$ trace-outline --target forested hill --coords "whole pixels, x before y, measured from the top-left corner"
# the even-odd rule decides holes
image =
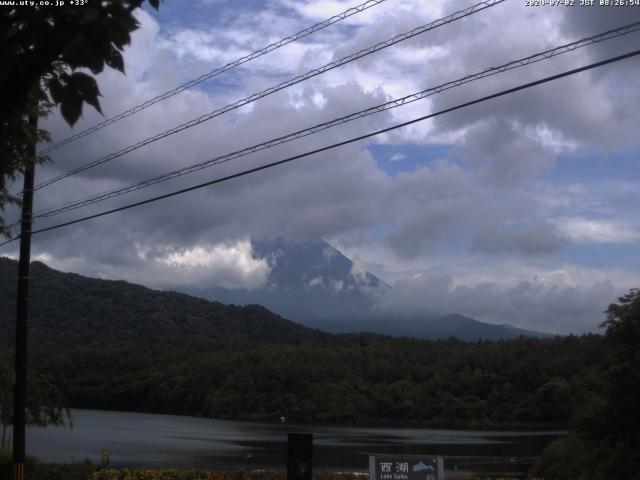
[[[167,340],[206,344],[231,341],[265,343],[302,344],[319,344],[336,341],[336,336],[293,323],[258,305],[238,306],[221,304],[174,292],[155,291],[142,286],[120,281],[101,280],[57,271],[38,261],[31,264],[29,340],[30,348],[51,350],[84,347],[117,347],[134,344],[148,344]],[[14,343],[16,293],[17,261],[0,257],[0,348]]]
[[[31,377],[45,379],[66,397],[71,407],[126,410],[253,420],[277,420],[283,415],[295,422],[325,422],[334,423],[529,428],[566,427],[570,416],[599,395],[606,366],[606,343],[598,336],[465,342],[453,339],[434,341],[390,338],[379,335],[354,335],[345,337],[325,333],[290,322],[259,306],[235,307],[171,292],[161,292],[120,281],[106,281],[58,272],[36,261],[32,266],[30,340],[30,367],[39,373]],[[11,348],[14,332],[16,262],[0,258],[0,370],[11,371]],[[11,387],[0,383],[0,391]]]

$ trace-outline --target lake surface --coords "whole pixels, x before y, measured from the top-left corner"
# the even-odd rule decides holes
[[[268,468],[281,470],[286,468],[286,452],[287,432],[314,433],[313,461],[315,470],[332,471],[366,471],[368,467],[368,456],[378,454],[445,455],[445,464],[452,469],[477,470],[480,464],[488,465],[486,470],[511,471],[521,470],[533,460],[521,460],[512,457],[537,457],[550,441],[558,437],[563,432],[509,432],[442,430],[414,428],[379,428],[269,424],[208,419],[194,417],[86,410],[72,410],[74,426],[72,430],[55,427],[27,429],[27,452],[49,462],[68,462],[86,459],[99,464],[101,450],[108,448],[113,466],[161,467],[174,466],[178,467],[245,468],[251,469]]]

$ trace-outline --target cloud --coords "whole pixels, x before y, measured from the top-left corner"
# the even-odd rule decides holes
[[[515,326],[553,333],[580,333],[597,330],[599,324],[605,320],[603,312],[623,290],[606,281],[574,286],[547,283],[537,278],[511,285],[486,282],[471,286],[456,282],[450,275],[433,273],[421,275],[412,279],[399,280],[379,301],[378,309],[384,312],[401,313],[407,315],[458,313],[492,323],[509,323]]]
[[[552,151],[535,139],[528,137],[521,127],[516,122],[509,122],[502,118],[493,118],[480,121],[469,128],[466,132],[460,144],[452,151],[452,155],[459,155],[474,165],[488,182],[494,183],[502,187],[512,185],[516,185],[524,181],[531,181],[539,177],[553,166],[554,158]]]
[[[329,289],[332,293],[336,294],[341,292],[344,288],[344,281],[341,279],[329,279]]]
[[[478,105],[372,139],[390,147],[377,159],[364,141],[226,183],[34,237],[34,252],[61,269],[164,287],[191,283],[260,286],[265,274],[263,261],[252,257],[244,241],[248,238],[282,238],[293,240],[340,238],[356,250],[370,247],[377,270],[408,281],[425,270],[440,271],[454,280],[426,278],[430,290],[461,301],[463,293],[469,293],[468,312],[506,321],[517,311],[499,298],[538,298],[538,316],[544,323],[543,302],[559,291],[571,301],[587,301],[593,322],[603,307],[594,305],[619,285],[637,283],[638,208],[637,166],[640,92],[631,60]],[[119,159],[37,192],[36,210],[130,184],[396,98],[628,22],[636,9],[598,8],[533,9],[508,2],[433,31],[150,145]],[[125,54],[127,76],[108,70],[98,77],[106,117],[113,115],[350,6],[344,2],[276,1],[260,5],[219,0],[194,13],[167,3],[156,18],[142,11],[137,15],[141,24]],[[185,122],[293,76],[474,3],[408,1],[387,2],[234,70],[53,153],[53,163],[37,168],[38,182]],[[621,40],[585,48],[552,60],[469,84],[409,105],[348,124],[85,209],[35,224],[39,228],[140,200],[318,148],[627,50],[639,36],[634,34]],[[569,284],[557,280],[539,283],[541,262],[550,272],[592,264],[597,244],[611,249],[601,268]],[[43,124],[57,140],[68,136],[70,131],[57,112]],[[104,119],[88,108],[74,132]],[[575,314],[562,316],[561,328],[585,325]],[[444,150],[434,162],[430,146]],[[481,293],[497,305],[492,314]],[[612,276],[610,262],[625,266]],[[546,311],[552,319],[555,306]]]
[[[477,251],[490,253],[495,252],[503,253],[512,250],[528,255],[534,254],[547,254],[557,252],[563,245],[562,239],[553,224],[547,221],[540,219],[535,222],[519,228],[501,228],[495,225],[486,224],[481,226],[474,239],[472,248]]]
[[[516,124],[523,130],[546,128],[558,139],[582,145],[589,144],[608,149],[622,145],[632,140],[638,125],[638,117],[631,110],[632,102],[640,99],[638,88],[626,88],[625,66],[621,63],[557,81],[550,85],[536,87],[437,118],[434,123],[435,134],[461,132],[478,123],[499,119],[503,122]],[[468,25],[457,24],[437,35],[440,45],[450,54],[430,60],[429,84],[432,77],[453,79],[471,72],[478,71],[594,34],[629,22],[630,12],[616,14],[616,22],[599,18],[599,9],[584,8],[531,11],[522,5],[503,5],[476,19]],[[527,82],[605,58],[607,52],[597,47],[588,47],[547,61],[488,78],[451,91],[447,94],[432,97],[432,109],[438,110]],[[620,45],[636,41],[639,34],[634,33],[617,42],[606,42],[601,44],[618,53],[628,49]],[[501,38],[510,38],[509,42],[496,41],[496,34]],[[495,136],[500,135],[500,124],[495,125]],[[498,34],[494,25],[501,25]],[[573,19],[574,12],[580,19]],[[584,100],[588,91],[589,101]]]
[[[115,250],[105,249],[105,255],[100,256],[90,248],[80,248],[73,254],[60,255],[57,247],[48,249],[57,254],[36,253],[32,259],[42,261],[59,270],[79,272],[85,275],[106,279],[118,280],[122,279],[160,289],[194,286],[252,289],[261,288],[267,284],[271,267],[267,258],[255,258],[249,238],[241,238],[234,241],[200,244],[193,247],[183,248],[157,243],[136,243],[131,246],[123,244],[119,255],[114,254]],[[113,236],[109,236],[103,247],[113,240]]]
[[[324,247],[322,252],[324,258],[327,263],[330,263],[332,259],[338,255],[339,253],[336,249],[330,246],[325,246],[327,247]]]
[[[473,187],[473,176],[468,172],[455,165],[440,160],[432,168],[422,167],[413,172],[399,174],[396,178],[391,199],[397,213],[395,227],[388,236],[388,243],[398,254],[408,257],[415,256],[424,251],[432,251],[448,235],[453,234],[472,218],[479,203]],[[406,206],[404,212],[400,205]]]
[[[198,246],[192,248],[179,250],[169,249],[163,254],[157,255],[153,260],[167,265],[181,276],[181,283],[196,285],[201,283],[205,277],[208,284],[228,288],[237,288],[252,289],[264,286],[268,279],[270,268],[266,259],[257,259],[253,256],[251,243],[248,238],[234,243],[226,243],[214,245]],[[139,253],[146,260],[148,253],[144,248],[139,248]]]
[[[553,251],[561,246],[540,216],[538,199],[533,196],[531,183],[548,173],[555,163],[553,149],[527,128],[540,124],[509,111],[504,117],[499,110],[481,118],[472,111],[466,114],[459,146],[450,153],[467,163],[454,164],[452,159],[442,159],[438,165],[400,174],[394,182],[360,145],[352,145],[285,167],[131,212],[119,226],[135,239],[139,235],[132,228],[146,232],[159,242],[189,249],[211,237],[232,239],[244,235],[308,238],[360,232],[381,225],[390,226],[386,241],[407,258],[439,249],[450,235],[472,235],[466,245],[481,251],[511,251],[529,255]],[[299,88],[262,99],[248,112],[235,112],[144,148],[126,157],[53,187],[40,200],[39,208],[121,185],[183,166],[380,102],[396,89],[406,91],[404,81],[416,83],[421,71],[412,68],[429,58],[429,79],[451,72],[468,72],[467,61],[480,67],[482,43],[491,41],[486,25],[507,15],[497,7],[469,19],[465,28],[479,40],[465,45],[455,57],[447,53],[461,46],[455,23],[397,48],[392,56],[379,56],[353,66],[356,70],[337,71]],[[256,30],[239,24],[215,25],[211,33],[192,27],[173,28],[167,34],[146,14],[141,14],[142,29],[126,56],[130,76],[104,75],[105,96],[129,104],[162,91],[159,72],[173,71],[175,76],[184,76],[192,67],[179,61],[185,55],[199,55],[199,49],[220,48],[218,29],[240,52],[249,49],[248,43],[266,40],[267,25],[278,10],[270,9],[263,13],[241,13]],[[56,163],[40,171],[43,178],[192,118],[248,93],[245,89],[274,80],[258,68],[255,81],[231,76],[240,83],[194,89],[103,132],[100,142],[87,141],[55,156]],[[272,74],[282,65],[301,66],[303,56],[320,48],[324,51],[353,50],[442,14],[442,4],[429,9],[372,10],[364,23],[385,27],[358,29],[351,43],[322,43],[327,37],[313,37],[318,43],[298,43],[302,56],[286,49],[281,52],[287,60],[272,59]],[[330,143],[387,123],[394,112],[355,123],[230,164],[220,166],[126,198],[136,199],[193,184],[205,175],[208,179]],[[535,225],[536,242],[529,241],[527,227],[510,238],[498,239],[512,224]],[[316,4],[284,5],[309,21],[317,14],[307,10]],[[357,72],[376,76],[377,90],[367,90]],[[497,52],[489,48],[488,61],[514,55],[506,48]],[[518,40],[517,49],[523,51],[541,43],[529,42],[534,36]],[[388,66],[396,64],[404,74],[397,77],[388,75]],[[324,34],[338,36],[354,29],[351,25],[347,30],[329,29]],[[448,130],[446,121],[436,124],[440,133]],[[562,21],[552,15],[552,26]],[[333,2],[323,10],[339,8]],[[60,130],[58,117],[51,125]],[[522,28],[507,26],[508,33]]]
[[[574,242],[582,244],[625,244],[638,242],[640,239],[640,229],[628,224],[616,221],[596,219],[576,218],[561,218],[553,220],[562,235]]]

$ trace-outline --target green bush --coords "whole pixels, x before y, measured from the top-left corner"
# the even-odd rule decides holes
[[[588,464],[591,460],[585,455],[585,447],[581,439],[574,434],[569,434],[552,442],[544,451],[538,463],[534,468],[534,474],[538,475],[550,480],[558,479],[565,480],[580,480],[584,478],[583,473],[589,467]]]
[[[27,456],[26,461],[26,472],[29,480],[85,480],[97,469],[88,460],[82,463],[64,464],[51,464],[39,462],[37,458],[31,456]],[[0,452],[0,480],[11,479],[12,469],[12,455],[11,450],[3,449]]]

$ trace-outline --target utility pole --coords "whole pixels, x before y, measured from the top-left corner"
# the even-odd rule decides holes
[[[30,158],[25,167],[21,224],[17,303],[15,357],[14,409],[13,428],[13,480],[25,480],[25,445],[27,346],[28,322],[28,294],[30,261],[33,196],[38,120],[37,113],[29,115],[29,124],[34,136],[29,152]]]

